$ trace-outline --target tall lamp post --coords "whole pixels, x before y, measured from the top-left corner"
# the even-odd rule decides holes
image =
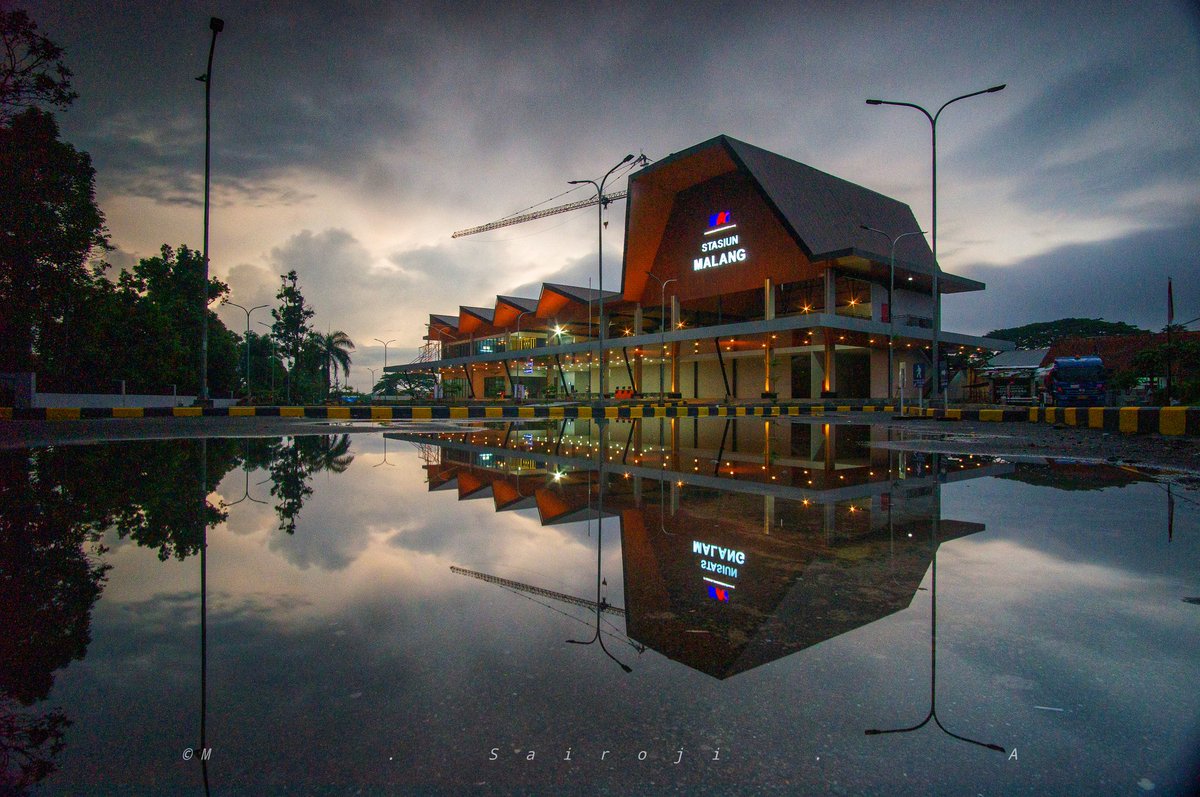
[[[381,343],[384,347],[384,367],[385,373],[387,366],[387,348],[390,343],[395,341],[397,339],[389,339],[388,341],[384,341],[380,339],[376,338],[372,340],[374,340]]]
[[[937,258],[937,170],[936,125],[942,111],[950,105],[961,100],[987,93],[999,92],[1005,88],[1006,83],[956,97],[943,104],[936,113],[931,115],[924,107],[913,103],[871,99],[866,100],[867,105],[890,105],[914,108],[925,115],[931,126],[932,162],[932,248],[934,263],[932,282],[932,295],[934,307],[933,331],[931,359],[934,383],[931,399],[936,397],[941,388],[941,373],[939,367],[940,309],[939,277],[941,268]],[[948,401],[943,393],[943,405],[947,407]]]
[[[208,300],[209,259],[208,253],[210,205],[210,115],[211,81],[213,59],[217,34],[224,29],[224,21],[211,16],[209,25],[212,35],[207,63],[206,73],[196,79],[205,84],[205,160],[202,259],[203,280],[201,284],[201,337],[199,401],[206,404],[209,399],[208,374],[208,320],[207,316]]]
[[[677,281],[677,278],[671,278],[664,281],[659,277],[651,272],[647,275],[652,278],[660,284],[660,359],[659,372],[660,402],[664,397],[664,372],[663,365],[665,346],[665,330],[666,326],[665,311],[665,288],[667,284]]]
[[[633,160],[634,156],[630,152],[621,161],[606,173],[599,183],[592,180],[577,180],[567,181],[571,185],[590,184],[596,188],[597,194],[598,220],[598,301],[599,309],[598,313],[599,331],[598,341],[599,359],[599,377],[600,399],[602,403],[605,398],[605,377],[604,344],[606,333],[604,318],[603,265],[602,257],[603,223],[603,213],[606,203],[603,193],[604,186],[608,179],[617,168]]]
[[[894,335],[894,286],[896,246],[899,241],[905,237],[925,234],[925,231],[920,231],[904,233],[894,238],[882,230],[864,225],[860,225],[861,229],[877,233],[888,239],[890,243],[888,306],[889,330],[888,361],[888,399],[893,398],[893,378],[894,366],[893,361]]]
[[[250,316],[253,311],[268,307],[269,305],[261,305],[248,309],[238,304],[225,299],[222,303],[243,310],[246,315],[246,336],[245,340],[246,350],[246,369],[245,373],[246,381],[246,391],[247,401],[251,401],[250,370],[250,344],[249,340],[250,328]]]

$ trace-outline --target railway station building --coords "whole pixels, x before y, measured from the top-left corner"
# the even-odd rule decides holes
[[[495,296],[493,304],[460,306],[456,312],[430,314],[425,345],[418,360],[386,370],[437,373],[445,395],[478,400],[513,396],[550,399],[597,397],[603,367],[605,393],[718,400],[881,398],[900,395],[902,374],[912,397],[914,363],[928,363],[934,331],[934,258],[910,208],[903,203],[782,156],[722,135],[657,161],[629,176],[623,265],[619,291],[604,291],[546,282],[537,296]],[[939,334],[941,351],[1010,349],[1011,343],[943,330]],[[941,271],[938,280],[939,294],[984,290],[985,284]],[[599,308],[603,302],[606,331],[600,351]],[[890,269],[892,241],[896,239],[894,272]]]

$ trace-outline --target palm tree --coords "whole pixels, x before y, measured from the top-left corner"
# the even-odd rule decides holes
[[[331,385],[336,379],[339,365],[344,376],[348,378],[351,362],[350,352],[354,350],[355,344],[345,332],[339,330],[317,336],[318,356],[325,373],[325,396],[329,396]]]

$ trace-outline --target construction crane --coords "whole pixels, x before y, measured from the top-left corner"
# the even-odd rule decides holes
[[[562,602],[595,610],[597,602],[506,579],[496,576],[451,565],[450,569],[454,574],[469,576],[485,582],[495,584],[506,588],[537,595]],[[625,617],[625,610],[602,601],[600,607],[601,611],[623,618]]]
[[[628,190],[621,190],[604,195],[602,199],[594,197],[541,210],[511,216],[485,224],[457,231],[451,234],[453,239],[494,230],[570,211],[594,206],[601,202],[606,207],[613,202],[627,198]],[[647,165],[651,160],[643,154],[631,162],[630,168]]]

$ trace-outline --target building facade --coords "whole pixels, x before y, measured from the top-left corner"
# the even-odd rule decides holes
[[[914,366],[924,369],[934,335],[933,256],[906,204],[727,136],[719,136],[642,168],[629,177],[621,290],[604,291],[546,282],[537,297],[497,296],[493,306],[461,306],[457,314],[430,314],[426,345],[418,361],[386,370],[436,372],[447,396],[476,399],[510,396],[553,399],[597,397],[603,366],[605,393],[720,400],[880,398],[914,392]],[[1010,349],[1011,343],[940,330],[942,351]],[[983,283],[939,272],[939,294],[983,290]],[[604,302],[604,335],[599,330],[600,302]]]

